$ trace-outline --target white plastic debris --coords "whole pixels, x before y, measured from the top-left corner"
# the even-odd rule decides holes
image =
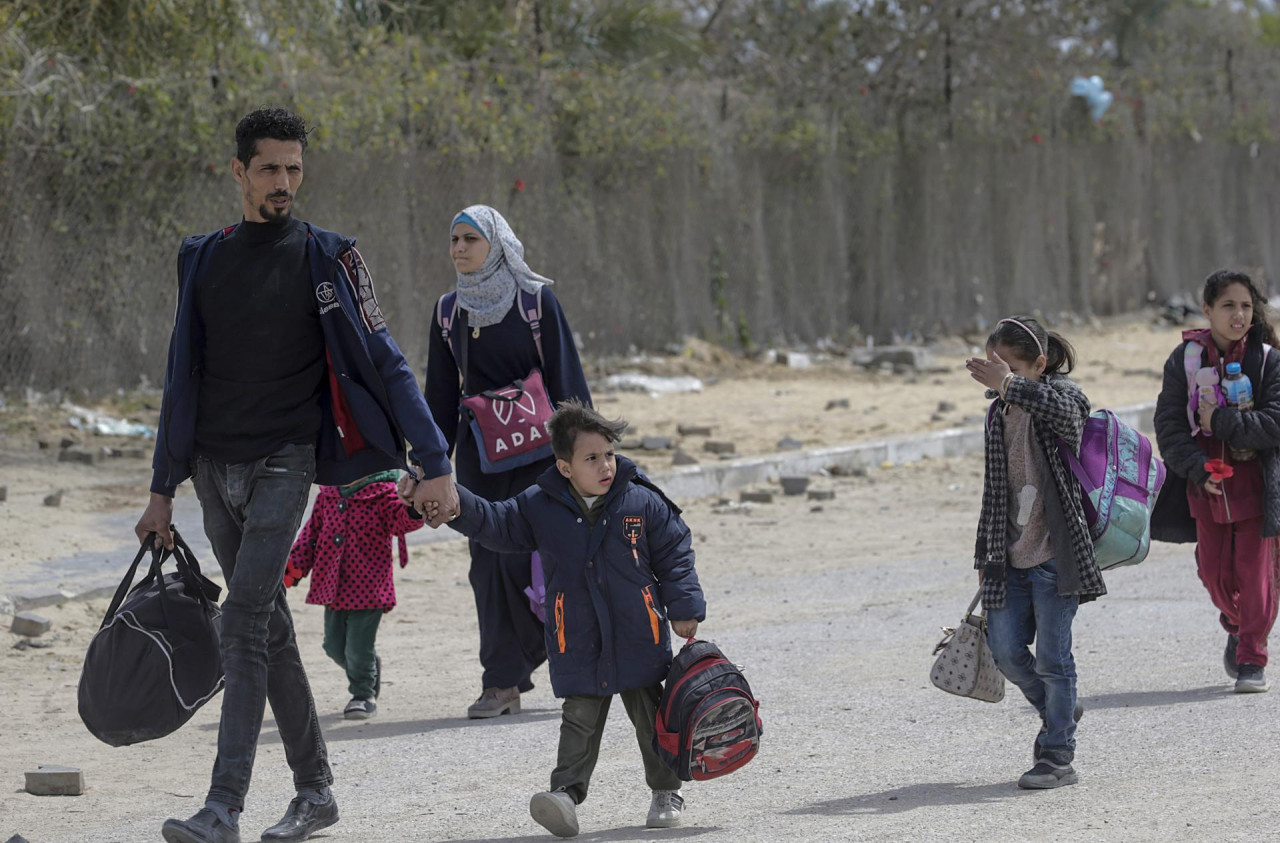
[[[646,375],[637,373],[620,373],[606,377],[604,384],[605,390],[643,392],[655,397],[665,394],[690,393],[700,393],[703,389],[703,382],[698,378],[686,376],[667,377]]]

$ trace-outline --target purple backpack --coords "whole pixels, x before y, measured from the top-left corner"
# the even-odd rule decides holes
[[[1058,444],[1060,456],[1080,484],[1082,505],[1093,543],[1098,565],[1101,570],[1143,562],[1149,552],[1151,514],[1166,476],[1165,465],[1154,454],[1150,439],[1121,421],[1109,410],[1097,410],[1090,414],[1084,428],[1078,457],[1061,439]],[[988,418],[995,412],[997,402],[993,402]]]

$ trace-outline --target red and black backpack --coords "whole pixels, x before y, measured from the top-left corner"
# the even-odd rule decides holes
[[[740,669],[711,642],[690,640],[675,657],[657,710],[654,744],[659,756],[683,781],[706,780],[727,774],[745,765],[757,754],[763,727],[758,712],[759,705]]]

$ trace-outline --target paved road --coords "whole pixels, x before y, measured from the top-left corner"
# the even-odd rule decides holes
[[[993,705],[952,697],[933,688],[926,679],[940,624],[954,624],[975,587],[970,561],[975,459],[941,464],[960,481],[888,476],[875,486],[847,480],[836,503],[815,514],[805,502],[784,501],[746,516],[710,514],[708,503],[690,507],[712,614],[707,632],[743,664],[761,700],[766,730],[763,754],[744,770],[719,781],[689,785],[686,828],[650,833],[641,828],[648,799],[624,714],[614,712],[590,798],[580,809],[584,840],[866,841],[1221,841],[1275,839],[1280,823],[1274,798],[1280,783],[1280,694],[1232,695],[1220,665],[1222,636],[1186,548],[1159,545],[1144,565],[1109,575],[1110,596],[1079,611],[1075,646],[1086,713],[1078,735],[1079,785],[1051,792],[1021,792],[1013,783],[1028,766],[1038,720],[1012,686],[1005,702]],[[549,841],[526,814],[528,797],[544,785],[554,753],[559,713],[544,681],[527,697],[524,714],[483,724],[457,719],[475,684],[474,630],[461,545],[450,543],[415,561],[401,578],[402,607],[390,615],[382,639],[395,674],[379,719],[357,726],[324,714],[344,819],[326,839],[370,841]],[[217,714],[206,709],[181,733],[152,745],[112,751],[83,740],[74,746],[96,790],[75,801],[0,794],[0,838],[19,831],[33,842],[155,840],[159,818],[193,811],[206,780]],[[278,739],[268,726],[244,823],[246,833],[273,823],[291,793]],[[300,635],[322,704],[331,713],[342,703],[342,682],[318,654],[319,611],[300,609]]]

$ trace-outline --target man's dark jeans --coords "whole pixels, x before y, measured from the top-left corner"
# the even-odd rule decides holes
[[[314,446],[289,444],[271,456],[250,463],[226,464],[198,457],[193,481],[203,512],[205,530],[228,585],[222,608],[221,639],[225,678],[218,750],[208,798],[241,810],[248,790],[266,702],[270,701],[297,790],[316,789],[330,785],[333,779],[309,684],[300,657],[282,583],[283,571],[307,504],[315,469]]]

